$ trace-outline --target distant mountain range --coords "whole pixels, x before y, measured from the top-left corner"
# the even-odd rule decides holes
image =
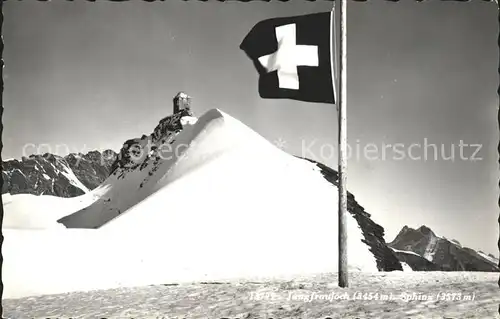
[[[88,193],[97,188],[110,178],[115,188],[120,184],[120,180],[130,180],[134,182],[122,182],[129,187],[136,188],[135,193],[123,196],[130,191],[121,190],[113,195],[109,193],[92,204],[63,218],[59,222],[70,228],[75,224],[81,224],[80,216],[89,216],[93,210],[102,221],[84,227],[95,228],[119,215],[148,196],[150,192],[143,189],[148,183],[157,188],[162,176],[167,173],[171,160],[161,160],[158,151],[166,145],[175,145],[176,140],[186,125],[194,125],[197,120],[192,113],[183,110],[161,120],[150,135],[127,140],[118,154],[110,149],[103,152],[93,151],[86,154],[70,154],[63,157],[52,154],[34,155],[17,160],[9,160],[2,163],[2,176],[3,180],[2,193],[18,194],[49,195],[66,198],[72,198]],[[402,270],[404,263],[414,271],[499,271],[499,260],[493,256],[461,246],[459,242],[438,236],[429,228],[425,226],[415,229],[405,226],[391,243],[386,243],[384,239],[384,228],[373,221],[371,217],[355,199],[354,195],[348,192],[348,210],[357,222],[363,233],[362,241],[368,245],[376,260],[379,270]],[[298,158],[315,164],[325,180],[338,187],[338,175],[336,171],[320,163],[308,159]],[[215,115],[223,120],[225,115],[216,111]],[[158,170],[162,165],[166,167],[164,172]],[[148,152],[144,152],[147,144],[151,147]],[[140,180],[139,185],[134,185],[136,179]]]
[[[75,197],[86,193],[100,185],[110,174],[112,164],[117,160],[117,153],[111,150],[107,150],[102,153],[98,151],[93,151],[86,154],[72,154],[62,157],[57,155],[46,153],[42,155],[37,154],[24,157],[20,160],[15,159],[2,162],[2,176],[3,180],[2,193],[18,194],[51,195],[61,197]]]
[[[422,226],[416,230],[405,225],[393,241],[388,244],[394,251],[399,260],[409,265],[413,270],[420,271],[479,271],[494,272],[499,271],[499,260],[493,255],[478,251],[462,246],[458,241],[449,239],[437,235],[428,227]]]

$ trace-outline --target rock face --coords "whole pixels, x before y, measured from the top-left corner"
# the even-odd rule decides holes
[[[189,110],[191,107],[191,97],[184,92],[180,91],[173,99],[173,112],[174,114],[179,112],[182,110]]]
[[[384,239],[384,231],[383,227],[374,222],[370,217],[372,216],[365,211],[363,207],[357,202],[353,194],[348,191],[348,200],[347,204],[349,213],[355,218],[363,232],[364,238],[364,242],[370,247],[370,251],[374,254],[377,260],[377,266],[380,271],[386,271],[403,270],[400,260],[397,257],[394,251],[390,248],[388,246]],[[337,187],[338,187],[338,172],[325,165],[310,159],[302,158],[315,164],[320,168],[324,178]]]
[[[156,127],[150,136],[142,135],[142,137],[128,140],[124,143],[117,157],[111,166],[111,174],[118,175],[118,179],[124,176],[126,172],[134,170],[140,166],[141,170],[145,168],[152,159],[154,165],[156,165],[160,159],[158,156],[158,148],[167,145],[171,145],[175,140],[175,136],[183,129],[183,125],[190,119],[196,120],[190,106],[191,99],[185,92],[179,92],[173,99],[173,114],[162,119]]]
[[[116,160],[116,153],[110,150],[101,153],[97,151],[93,151],[86,154],[70,154],[64,157],[47,153],[42,155],[32,155],[27,158],[23,157],[21,161],[17,160],[10,160],[2,163],[2,176],[3,180],[2,189],[2,193],[19,194],[50,195],[62,197],[73,197],[81,195],[95,188],[109,176],[111,165]]]
[[[196,121],[190,109],[181,109],[181,110],[162,119],[149,136],[144,135],[140,138],[127,140],[123,145],[116,159],[111,166],[111,174],[118,175],[118,179],[124,176],[127,172],[132,171],[138,168],[143,169],[150,165],[156,166],[160,159],[158,154],[161,147],[165,151],[169,145],[175,142],[175,137],[191,119]]]
[[[393,250],[396,256],[400,261],[405,263],[414,271],[445,271],[442,267],[434,263],[415,253],[408,251],[401,251],[393,248]]]
[[[459,242],[455,240],[449,240],[443,237],[437,236],[430,228],[423,226],[417,229],[413,229],[405,225],[400,232],[392,242],[388,244],[391,248],[401,251],[396,253],[399,259],[407,263],[413,270],[422,271],[432,270],[453,271],[477,271],[494,272],[499,271],[498,262],[482,253],[466,247],[461,246]],[[425,261],[418,257],[422,257]]]

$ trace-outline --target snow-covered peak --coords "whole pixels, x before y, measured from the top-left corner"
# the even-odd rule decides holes
[[[205,113],[198,120],[187,109],[162,119],[150,135],[126,141],[114,166],[113,174],[102,184],[109,185],[109,192],[103,198],[84,210],[75,213],[60,220],[66,227],[89,228],[100,227],[163,187],[200,166],[208,163],[221,155],[243,150],[245,154],[259,154],[264,148],[273,154],[285,154],[261,136],[237,120],[217,109],[213,109]],[[266,157],[266,161],[272,161],[274,157]],[[128,194],[126,197],[120,194]]]
[[[125,154],[133,155],[131,145],[138,145],[136,150],[143,155],[122,162],[103,184],[83,196],[80,203],[73,202],[78,198],[65,199],[66,203],[79,210],[58,220],[69,228],[98,228],[94,230],[70,229],[54,238],[35,237],[23,238],[24,247],[57,247],[43,253],[50,253],[51,267],[42,271],[29,266],[19,269],[15,265],[33,265],[38,255],[30,254],[19,256],[15,254],[19,247],[14,236],[7,242],[5,260],[9,260],[9,276],[7,294],[35,294],[184,281],[204,281],[296,275],[311,273],[334,272],[338,270],[338,243],[337,188],[323,168],[312,162],[289,155],[236,119],[218,109],[212,109],[187,126],[180,122],[184,116],[162,120],[152,134],[126,143]],[[349,271],[371,271],[401,269],[401,265],[383,240],[383,228],[371,221],[368,214],[349,196],[348,250],[356,253],[349,257]],[[88,275],[83,279],[66,270],[77,264],[81,275],[99,273],[99,278]],[[157,146],[146,153],[143,148],[149,145]],[[31,282],[34,277],[39,278],[36,284]]]

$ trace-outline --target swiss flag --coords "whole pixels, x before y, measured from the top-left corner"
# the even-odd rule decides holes
[[[334,84],[332,78],[331,44],[332,44],[333,11],[290,17],[275,18],[261,21],[255,25],[242,42],[240,47],[254,63],[259,75],[259,95],[263,98],[272,98],[276,99],[283,98],[309,102],[330,103],[335,103]]]

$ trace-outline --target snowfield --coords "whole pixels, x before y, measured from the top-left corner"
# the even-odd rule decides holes
[[[216,109],[208,112],[197,120],[187,119],[185,129],[175,137],[174,146],[184,146],[181,152],[165,157],[156,167],[127,172],[122,178],[112,175],[99,187],[79,197],[65,199],[46,196],[16,195],[10,198],[5,210],[3,254],[4,299],[91,290],[201,281],[243,280],[253,278],[302,275],[337,271],[337,189],[325,179],[315,165],[287,154],[234,118]],[[377,273],[375,258],[365,243],[360,228],[354,218],[348,213],[348,230],[349,268],[351,272]],[[57,226],[61,216],[68,229]]]
[[[8,194],[2,194],[2,198],[4,211],[3,223],[2,227],[5,229],[21,229],[26,230],[31,229],[42,230],[40,229],[64,228],[63,224],[57,223],[57,220],[71,213],[88,206],[101,197],[101,193],[106,192],[106,186],[95,189],[91,192],[78,197],[66,198],[48,195],[38,196],[30,194],[18,194],[14,195]]]
[[[252,281],[211,284],[161,285],[136,288],[126,288],[7,300],[3,301],[5,318],[168,318],[301,318],[305,319],[346,318],[422,319],[465,318],[499,318],[497,309],[500,302],[500,295],[498,291],[498,273],[424,272],[384,272],[369,274],[359,273],[350,273],[350,288],[341,288],[337,286],[337,277],[333,274]]]

